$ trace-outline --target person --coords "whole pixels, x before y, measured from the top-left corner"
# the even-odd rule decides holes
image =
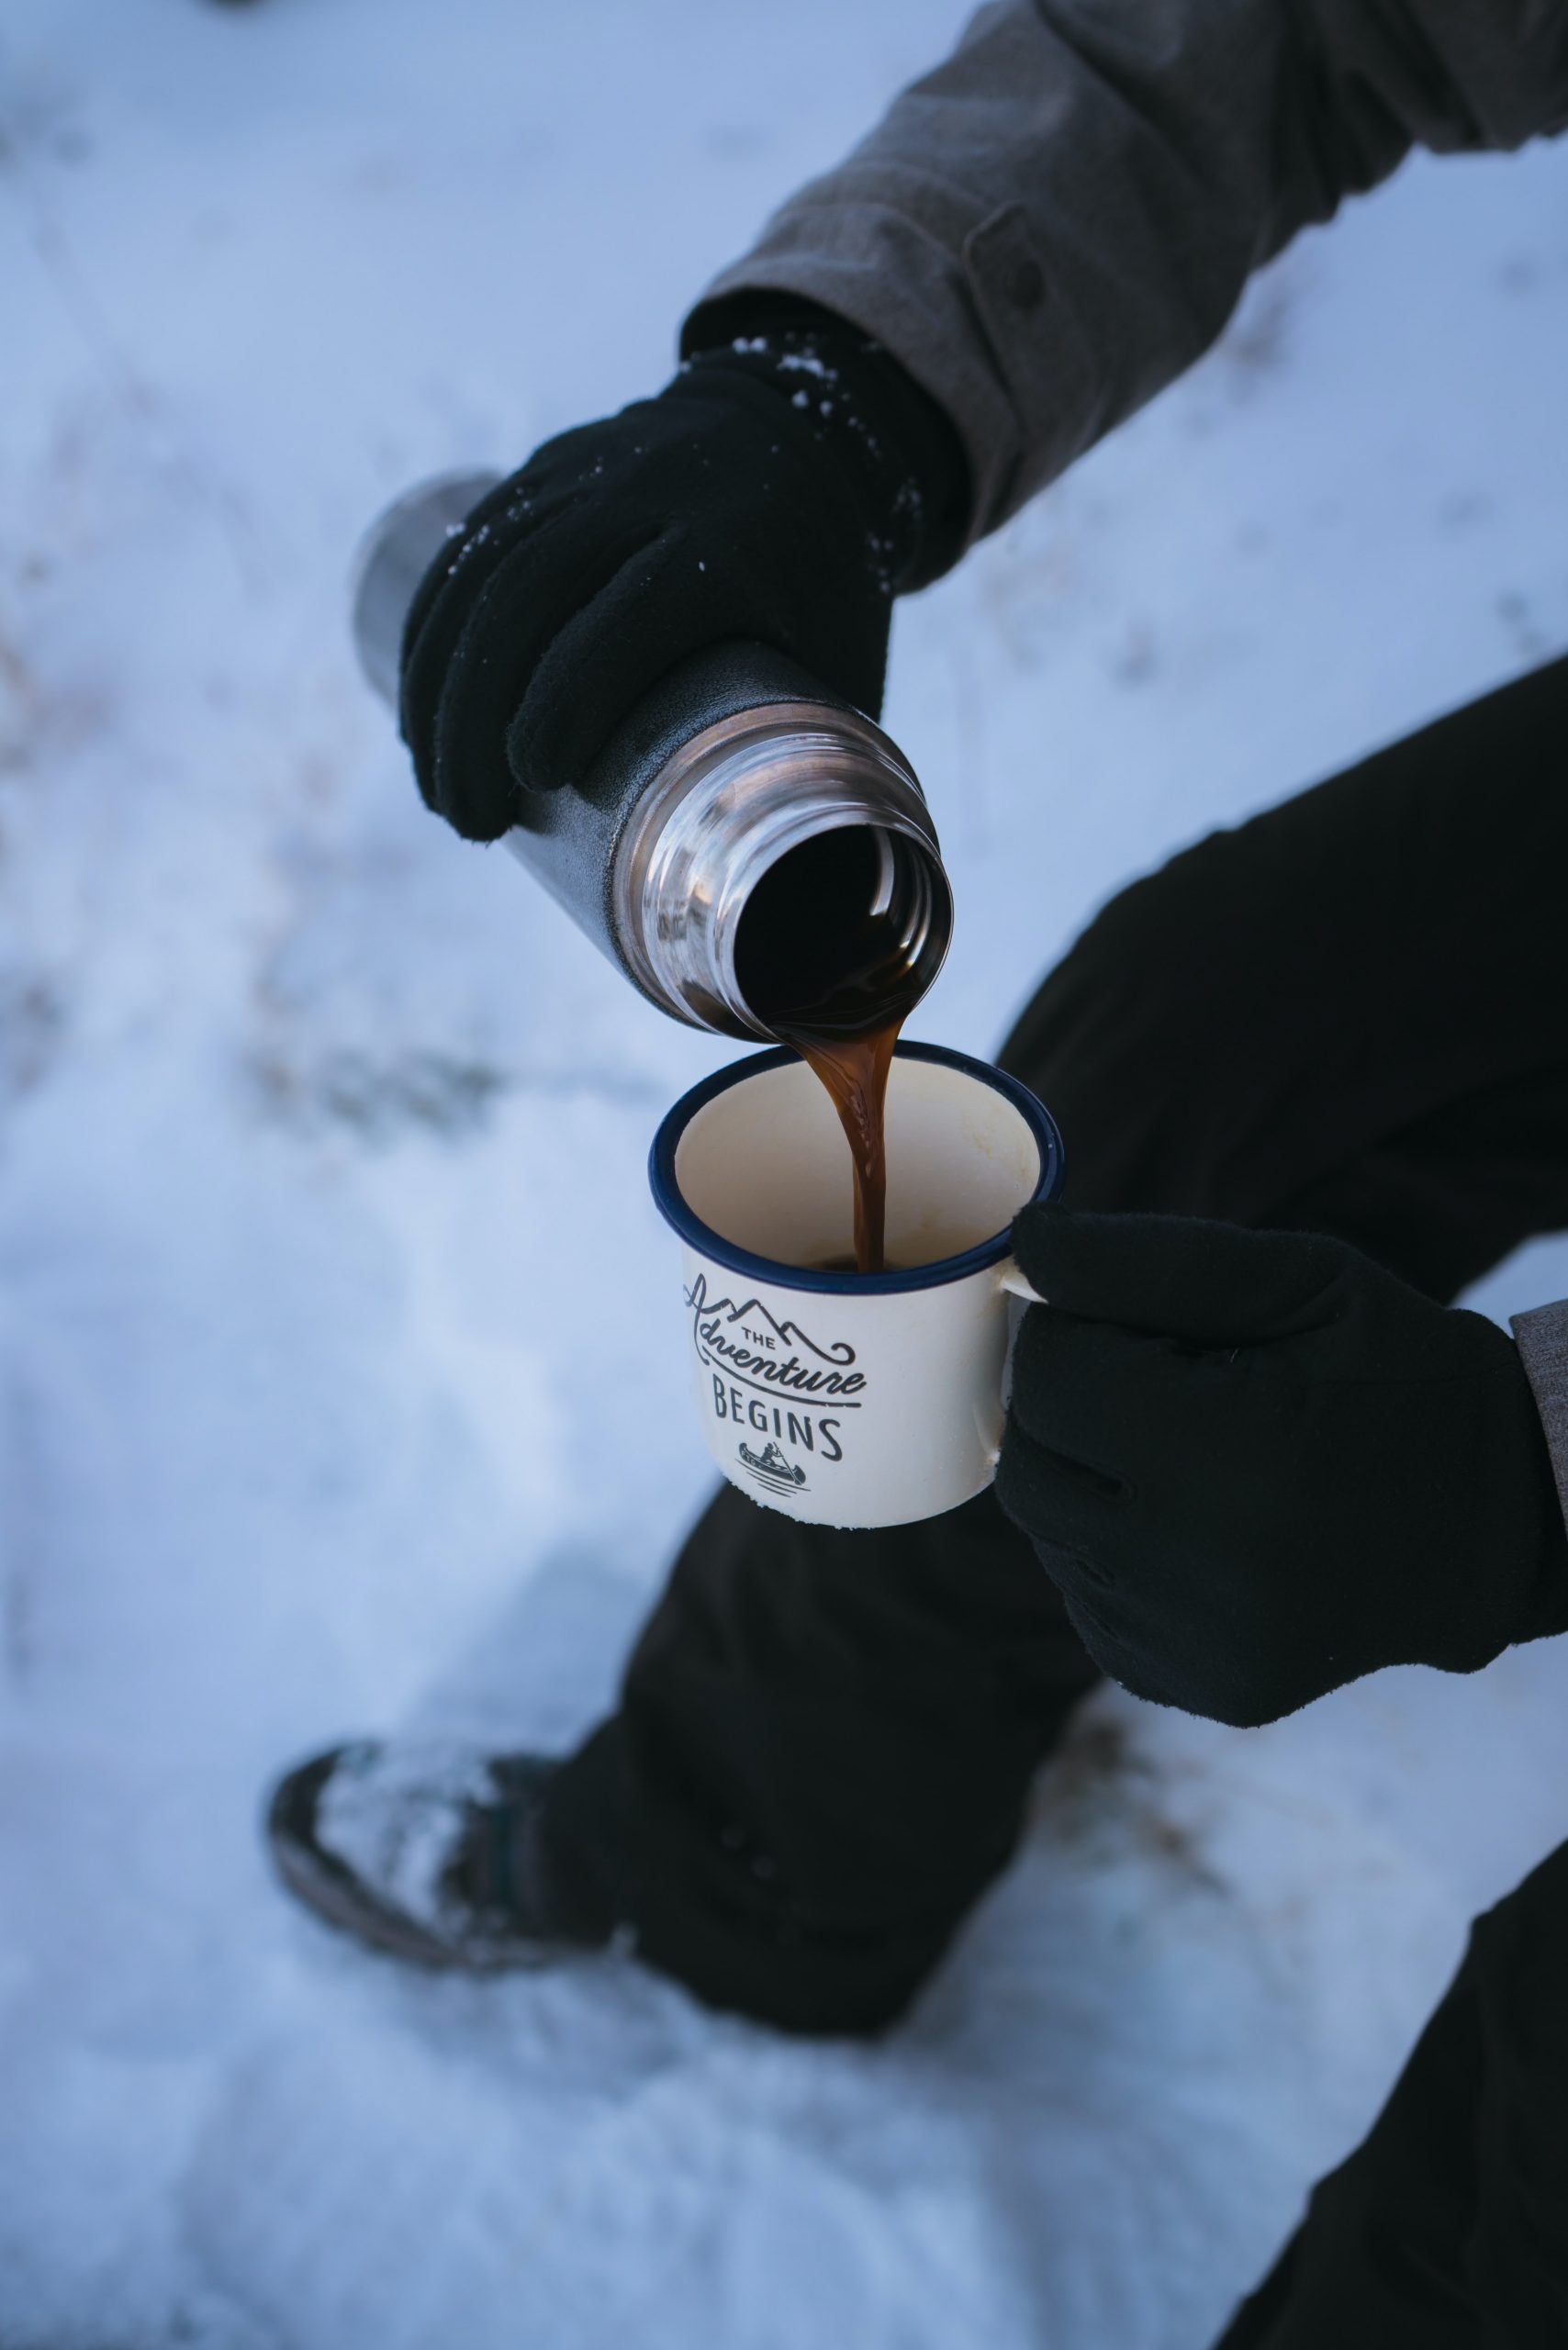
[[[1202,842],[1112,901],[1038,990],[1000,1058],[1049,1102],[1070,1139],[1070,1205],[1026,1211],[1014,1235],[1020,1264],[1052,1304],[1025,1315],[996,1490],[931,1523],[864,1534],[798,1526],[723,1488],[689,1537],[628,1665],[619,1707],[572,1756],[427,1756],[370,1740],[316,1758],[281,1783],[270,1830],[286,1880],[323,1915],[410,1957],[493,1966],[622,1941],[708,2001],[802,2033],[876,2033],[899,2018],[1016,1842],[1030,1779],[1102,1673],[1147,1698],[1251,1726],[1395,1662],[1463,1672],[1568,1625],[1568,1302],[1522,1316],[1514,1339],[1451,1301],[1527,1236],[1568,1225],[1568,660],[1557,660],[1253,821]],[[550,442],[480,505],[417,593],[405,638],[401,720],[425,800],[471,840],[507,830],[518,784],[569,790],[622,715],[682,655],[725,636],[775,644],[873,716],[879,707],[892,601],[940,575],[1214,341],[1253,270],[1410,152],[1510,149],[1568,126],[1568,5],[1525,0],[997,0],[840,166],[794,196],[685,321],[678,375],[658,396]],[[1464,1964],[1367,2141],[1315,2195],[1297,2237],[1225,2334],[1225,2350],[1294,2350],[1344,2334],[1391,2349],[1568,2340],[1568,1845],[1476,1926]]]

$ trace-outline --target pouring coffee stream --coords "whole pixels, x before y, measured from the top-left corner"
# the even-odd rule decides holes
[[[800,1052],[828,1091],[850,1147],[854,1181],[854,1270],[863,1274],[884,1270],[886,1176],[884,1114],[888,1075],[900,1030],[916,1000],[906,939],[895,918],[886,848],[871,827],[857,826],[818,834],[763,876],[740,923],[735,968],[743,995],[772,1035]]]
[[[889,1074],[900,1028],[897,1022],[864,1035],[831,1041],[783,1034],[783,1039],[798,1050],[827,1090],[847,1140],[852,1160],[854,1253],[843,1268],[865,1275],[886,1270],[885,1231],[886,1187],[885,1102]]]
[[[623,719],[578,785],[555,792],[517,785],[519,814],[506,845],[642,992],[672,1017],[718,1033],[784,1042],[801,1054],[827,1089],[848,1141],[854,1168],[855,1268],[881,1270],[886,1175],[882,1119],[888,1072],[899,1031],[942,967],[952,930],[952,897],[919,782],[895,744],[860,712],[770,647],[738,642],[712,646],[682,661]],[[395,702],[403,619],[424,571],[446,546],[461,560],[464,520],[497,478],[471,472],[417,486],[385,512],[362,544],[353,594],[353,633],[364,674],[384,699]]]

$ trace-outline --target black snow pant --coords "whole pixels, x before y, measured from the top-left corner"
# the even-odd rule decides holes
[[[1473,1928],[1466,1958],[1365,2142],[1313,2191],[1305,2219],[1261,2288],[1243,2304],[1215,2350],[1560,2350],[1568,2340],[1568,1848],[1563,1845]]]
[[[1113,899],[1039,990],[999,1057],[1053,1109],[1067,1140],[1069,1201],[1100,1210],[1159,1210],[1340,1236],[1446,1302],[1531,1235],[1568,1226],[1568,658],[1518,681],[1241,826],[1206,839]],[[620,1709],[562,1769],[549,1808],[552,1844],[585,1895],[631,1917],[643,1955],[711,2002],[803,2032],[875,2032],[901,2013],[1018,1838],[1032,1775],[1096,1675],[1031,1550],[988,1494],[925,1525],[851,1534],[794,1525],[724,1486],[690,1535],[629,1664]],[[1393,2119],[1401,2107],[1459,2116],[1460,2087],[1411,2088],[1428,2067],[1486,2069],[1495,2051],[1473,1961],[1362,2156],[1397,2172],[1407,2137],[1437,2164],[1427,2126]],[[1311,2244],[1327,2225],[1352,2264],[1360,2243],[1338,2180],[1231,2343],[1278,2349],[1331,2337],[1293,2328],[1293,2296],[1317,2275]],[[1389,2332],[1380,2341],[1502,2343],[1514,2335]],[[1534,1918],[1546,1903],[1550,1869],[1514,1897]],[[1559,1897],[1555,1945],[1568,1987],[1568,1917]],[[1515,1948],[1495,1919],[1482,1946]],[[1409,2289],[1441,2293],[1436,2267]]]

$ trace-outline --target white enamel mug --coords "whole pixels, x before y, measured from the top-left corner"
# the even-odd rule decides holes
[[[887,1272],[868,1276],[820,1268],[853,1257],[851,1168],[846,1143],[824,1087],[792,1050],[767,1050],[720,1071],[683,1096],[659,1126],[649,1161],[655,1202],[683,1241],[684,1337],[704,1438],[722,1473],[756,1500],[801,1521],[847,1528],[888,1527],[954,1509],[991,1482],[1000,1446],[1015,1298],[1035,1298],[1010,1254],[1009,1227],[1020,1208],[1060,1192],[1064,1165],[1061,1138],[1047,1109],[1018,1081],[977,1059],[935,1046],[901,1042],[891,1063],[887,1102]]]

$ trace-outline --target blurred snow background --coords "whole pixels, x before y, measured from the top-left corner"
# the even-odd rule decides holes
[[[408,480],[454,463],[517,461],[539,437],[661,382],[680,310],[793,183],[834,157],[960,23],[960,0],[577,0],[570,9],[477,0],[268,0],[248,11],[179,0],[11,0],[0,29],[0,2333],[6,2350],[1201,2350],[1293,2219],[1305,2184],[1357,2137],[1460,1951],[1464,1921],[1568,1832],[1568,1658],[1537,1648],[1473,1682],[1390,1674],[1264,1735],[1203,1729],[1106,1695],[1042,1786],[1036,1832],[906,2030],[874,2051],[780,2044],[616,1962],[497,1986],[426,1981],[334,1942],[289,1908],[263,1868],[256,1810],[276,1768],[342,1732],[412,1723],[556,1742],[594,1718],[671,1544],[707,1485],[667,1310],[674,1252],[644,1197],[642,1157],[662,1107],[728,1051],[645,1010],[506,858],[463,848],[420,810],[390,726],[350,666],[343,577],[358,530]],[[926,781],[956,872],[959,939],[921,1032],[981,1051],[1092,908],[1131,871],[1568,644],[1568,151],[1418,165],[1283,260],[1199,372],[899,621],[888,721]],[[1492,1311],[1568,1291],[1568,1247],[1540,1243],[1486,1287]]]

